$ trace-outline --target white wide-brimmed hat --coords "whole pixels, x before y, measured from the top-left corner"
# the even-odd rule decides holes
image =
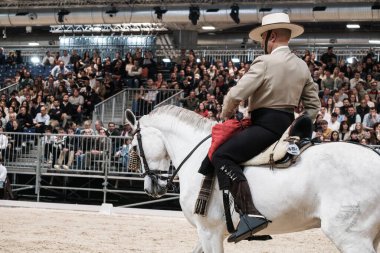
[[[290,20],[288,14],[284,13],[272,13],[274,14],[269,14],[263,17],[262,20],[262,24],[261,26],[254,29],[249,33],[249,36],[252,40],[261,42],[260,41],[262,40],[261,36],[264,32],[275,29],[282,29],[280,28],[291,30],[291,38],[294,38],[300,35],[304,32],[304,28],[301,26],[296,24],[290,23]]]

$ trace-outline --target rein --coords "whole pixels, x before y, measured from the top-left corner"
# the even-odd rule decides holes
[[[154,177],[159,178],[163,180],[167,180],[167,184],[166,184],[165,188],[168,188],[170,186],[174,186],[173,183],[175,177],[178,173],[181,168],[184,164],[191,156],[205,141],[211,137],[211,134],[207,136],[198,143],[188,154],[182,161],[178,167],[174,172],[170,178],[159,175],[160,174],[165,172],[167,171],[156,170],[152,170],[150,169],[146,159],[142,144],[142,137],[140,132],[141,130],[139,122],[138,123],[136,133],[139,151],[139,156],[142,158],[143,164],[145,171],[142,175],[143,176],[149,175],[147,176]]]

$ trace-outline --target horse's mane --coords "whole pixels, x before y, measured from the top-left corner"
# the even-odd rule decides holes
[[[216,122],[208,119],[192,111],[176,106],[170,105],[166,105],[157,108],[149,114],[144,116],[140,119],[140,123],[146,126],[155,126],[160,125],[164,122],[169,122],[172,124],[183,123],[189,125],[193,127],[197,130],[210,131],[212,127]]]

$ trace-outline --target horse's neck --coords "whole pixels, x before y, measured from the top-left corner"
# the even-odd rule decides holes
[[[189,132],[181,136],[173,134],[168,136],[167,141],[167,147],[169,155],[175,167],[178,167],[179,165],[185,158],[196,146],[199,143],[209,134],[205,132],[194,136],[194,133]],[[202,153],[205,155],[207,154],[207,150],[209,146],[205,143],[198,147],[196,151],[198,155],[200,151]]]
[[[201,142],[204,138],[210,134],[207,129],[203,130],[198,130],[194,127],[190,125],[183,123],[179,123],[169,126],[164,126],[156,125],[155,127],[163,134],[164,138],[165,146],[174,166],[177,168],[185,158],[194,148],[197,144]],[[202,154],[206,155],[210,144],[205,143],[200,146],[192,156]]]

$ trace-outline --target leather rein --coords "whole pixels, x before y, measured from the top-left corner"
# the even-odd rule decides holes
[[[211,134],[207,136],[198,143],[188,154],[182,161],[178,167],[174,172],[171,177],[162,176],[161,174],[166,173],[169,171],[155,170],[151,170],[147,162],[142,144],[142,140],[141,131],[139,121],[137,127],[135,134],[136,135],[138,144],[139,152],[138,154],[142,160],[145,172],[142,174],[142,178],[143,177],[147,175],[153,179],[151,180],[155,180],[158,178],[162,180],[166,180],[167,182],[165,188],[169,188],[171,185],[174,189],[174,185],[173,182],[175,177],[181,168],[184,164],[191,156],[205,141],[211,137]]]

